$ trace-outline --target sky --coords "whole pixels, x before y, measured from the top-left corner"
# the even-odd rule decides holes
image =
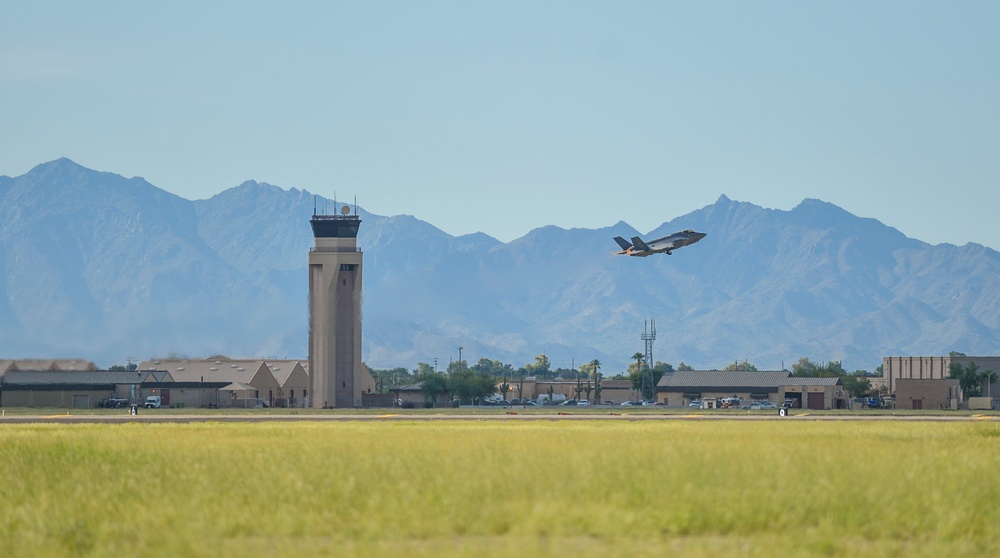
[[[187,199],[205,199],[250,179],[352,201],[377,215],[414,214],[453,235],[483,232],[507,242],[543,225],[597,229],[625,221],[642,232],[715,202],[721,195],[775,209],[790,209],[806,198],[822,199],[933,244],[977,242],[1000,250],[1000,32],[1000,2],[851,1],[823,2],[591,2],[583,1],[423,2],[188,2],[6,0],[0,6],[0,175],[19,176],[41,163],[65,156],[91,169],[138,177]]]

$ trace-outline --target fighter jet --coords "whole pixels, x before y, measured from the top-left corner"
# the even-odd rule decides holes
[[[632,238],[631,244],[622,237],[614,237],[615,240],[623,250],[614,254],[644,257],[658,253],[672,254],[672,250],[693,244],[703,239],[707,235],[688,229],[647,243],[637,236]]]

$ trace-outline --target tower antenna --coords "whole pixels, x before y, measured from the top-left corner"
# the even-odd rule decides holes
[[[650,395],[652,399],[655,399],[656,386],[654,384],[652,353],[653,343],[656,338],[655,319],[648,322],[644,322],[644,331],[641,338],[645,343],[645,368],[642,372],[642,386],[643,396]]]

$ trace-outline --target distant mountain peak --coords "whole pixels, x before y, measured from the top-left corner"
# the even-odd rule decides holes
[[[96,173],[98,172],[87,168],[66,157],[62,157],[57,159],[37,165],[26,174],[31,175],[42,175],[57,172],[80,172],[82,171]]]

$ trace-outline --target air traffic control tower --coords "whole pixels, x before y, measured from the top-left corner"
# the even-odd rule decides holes
[[[362,278],[362,253],[357,246],[357,236],[361,221],[355,210],[352,215],[350,206],[344,205],[338,215],[313,215],[310,221],[316,243],[309,253],[309,369],[311,386],[310,403],[313,408],[335,407],[340,408],[360,407],[363,365],[361,358],[362,339],[361,320]]]

